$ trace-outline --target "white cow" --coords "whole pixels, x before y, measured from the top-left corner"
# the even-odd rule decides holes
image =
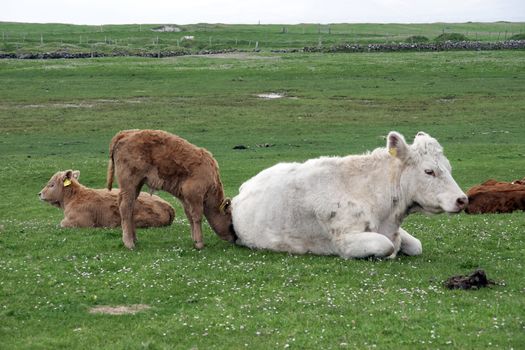
[[[259,248],[301,254],[308,252],[325,255],[339,255],[344,258],[383,257],[394,258],[399,251],[409,255],[419,255],[422,251],[421,242],[400,227],[403,220],[409,213],[420,211],[430,213],[458,213],[468,204],[468,199],[451,176],[451,166],[437,140],[422,132],[418,133],[412,145],[408,145],[402,135],[396,132],[390,132],[387,138],[387,147],[375,149],[372,153],[342,157],[325,157],[309,160],[303,163],[281,163],[262,171],[240,187],[240,193],[232,200],[232,211],[234,228],[238,236],[238,244],[253,248]]]

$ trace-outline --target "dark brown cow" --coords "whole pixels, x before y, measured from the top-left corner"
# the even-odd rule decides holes
[[[480,185],[475,186],[468,190],[467,195],[469,199],[469,203],[465,211],[470,214],[491,213],[506,213],[518,210],[525,210],[525,177],[524,179],[515,181],[511,183],[505,182],[501,182],[491,179],[486,181]]]
[[[129,249],[133,249],[137,239],[132,215],[135,199],[143,185],[147,184],[151,190],[161,189],[172,194],[180,200],[191,225],[191,232],[195,247],[200,250],[204,247],[201,224],[203,213],[213,230],[223,239],[234,243],[236,237],[233,230],[230,206],[230,200],[225,198],[217,164],[211,153],[204,149],[198,147],[175,135],[159,130],[128,130],[117,133],[110,142],[110,159],[108,167],[107,186],[111,189],[115,170],[121,192],[119,199],[119,208],[121,213],[124,245]]]
[[[118,198],[119,190],[109,191],[105,189],[92,189],[84,186],[78,182],[80,172],[71,170],[56,172],[38,195],[41,200],[60,208],[64,211],[64,218],[61,222],[61,227],[115,227],[120,226],[121,220],[118,205]],[[134,219],[137,227],[157,227],[170,225],[175,218],[175,211],[169,203],[157,196],[153,196],[142,192],[137,199],[137,204],[134,208]]]

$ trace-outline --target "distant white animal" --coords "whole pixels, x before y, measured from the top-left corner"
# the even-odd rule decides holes
[[[183,41],[186,40],[194,40],[194,36],[183,36],[181,40]]]
[[[468,199],[452,178],[450,164],[437,140],[422,132],[418,133],[412,145],[407,145],[403,136],[396,132],[390,132],[387,138],[387,148],[379,148],[368,154],[342,157],[325,157],[309,160],[303,163],[281,163],[264,170],[241,186],[239,194],[232,201],[232,212],[234,228],[238,236],[238,244],[250,247],[301,254],[308,252],[325,255],[338,255],[344,258],[385,257],[394,258],[399,251],[409,255],[418,255],[422,253],[421,242],[399,226],[409,213],[420,211],[430,213],[458,213],[468,204]]]

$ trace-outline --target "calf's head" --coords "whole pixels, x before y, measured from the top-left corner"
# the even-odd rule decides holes
[[[403,192],[407,194],[411,212],[416,211],[422,211],[430,213],[439,213],[443,212],[456,213],[464,209],[468,203],[468,198],[456,183],[451,174],[451,165],[443,153],[443,149],[436,139],[423,132],[417,134],[412,145],[408,145],[402,135],[396,132],[390,132],[388,136],[387,147],[391,156],[402,162],[401,185]]]
[[[216,231],[220,238],[229,242],[234,243],[237,238],[233,225],[232,217],[231,200],[230,198],[225,198],[219,207],[219,211],[221,216],[221,222],[218,226]]]
[[[65,188],[71,185],[73,181],[77,181],[81,173],[77,170],[69,170],[65,171],[60,171],[53,175],[46,185],[40,192],[38,195],[41,200],[49,203],[52,205],[59,207],[63,201],[64,197]]]

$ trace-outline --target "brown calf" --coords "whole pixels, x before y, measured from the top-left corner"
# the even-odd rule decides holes
[[[133,249],[137,239],[133,219],[133,211],[135,200],[142,186],[146,184],[153,190],[161,189],[172,194],[180,200],[191,225],[191,233],[196,249],[204,248],[201,224],[203,213],[211,227],[222,239],[234,242],[236,238],[233,230],[230,206],[230,200],[225,198],[217,164],[214,158],[207,150],[198,147],[175,135],[160,130],[128,130],[117,133],[111,141],[109,150],[110,156],[108,167],[107,186],[111,189],[115,170],[121,192],[119,198],[119,206],[122,220],[123,238],[124,245],[129,249]]]
[[[515,181],[511,183],[505,182],[499,182],[495,180],[488,180],[481,184],[473,187],[466,192],[469,198],[469,203],[465,211],[470,214],[491,213],[507,213],[517,210],[521,210],[525,211],[525,177],[524,179]]]
[[[118,198],[119,190],[109,191],[105,189],[91,189],[82,185],[77,181],[81,172],[68,170],[55,173],[39,194],[40,199],[64,210],[64,218],[61,222],[61,227],[115,227],[120,226],[121,220],[118,205]],[[157,196],[152,196],[146,193],[140,193],[134,211],[135,224],[139,227],[157,227],[170,225],[175,217],[175,211],[171,205]]]

